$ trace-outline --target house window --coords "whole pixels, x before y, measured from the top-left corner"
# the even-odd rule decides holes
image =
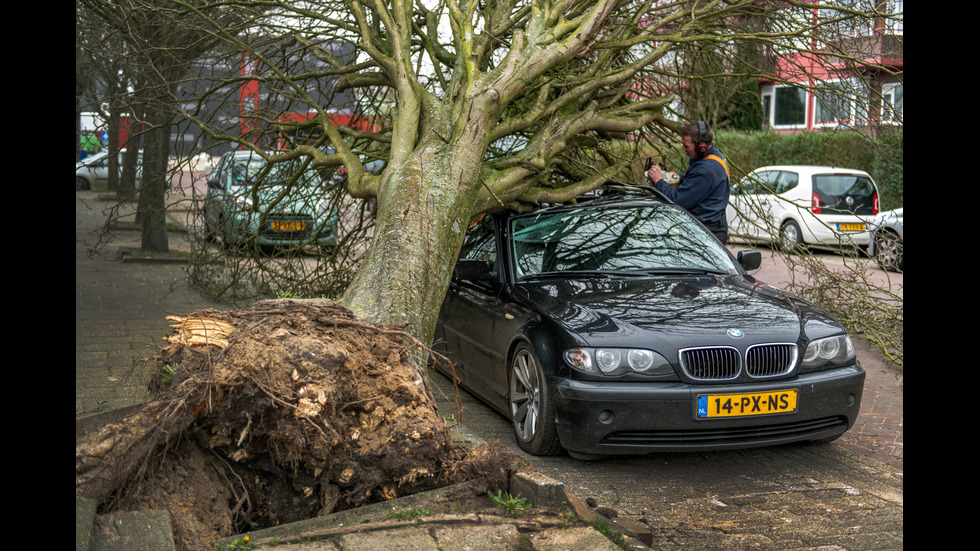
[[[869,119],[868,104],[870,94],[865,82],[860,79],[852,78],[833,81],[820,82],[816,86],[814,108],[814,122],[818,125],[851,125],[865,123]]]
[[[830,0],[824,4],[825,7],[818,8],[819,32],[825,39],[842,38],[871,35],[874,28],[874,19],[860,16],[865,13],[874,13],[875,5],[878,0]]]
[[[898,35],[903,35],[904,21],[904,0],[889,0],[887,4],[887,9],[889,13],[886,23],[889,34]]]
[[[777,86],[774,90],[774,103],[772,111],[772,125],[777,128],[781,127],[802,126],[806,125],[806,90],[790,86]]]
[[[892,83],[882,85],[882,106],[881,110],[883,122],[893,122],[901,124],[903,119],[904,102],[903,93],[903,83]]]

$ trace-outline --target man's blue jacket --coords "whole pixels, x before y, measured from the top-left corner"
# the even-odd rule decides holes
[[[681,183],[675,191],[664,179],[656,183],[656,188],[675,203],[687,210],[696,218],[705,223],[714,223],[724,218],[730,195],[730,179],[724,165],[716,160],[707,157],[714,155],[724,160],[724,157],[716,147],[712,146],[704,158],[690,161],[688,171],[681,176]]]

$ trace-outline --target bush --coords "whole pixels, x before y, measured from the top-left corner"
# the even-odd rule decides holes
[[[829,132],[803,132],[791,134],[780,134],[770,131],[746,132],[718,131],[714,141],[729,160],[733,179],[738,180],[754,169],[770,165],[820,165],[846,167],[867,171],[875,180],[879,188],[882,211],[903,206],[903,131],[884,131],[875,142],[860,133],[851,131]]]

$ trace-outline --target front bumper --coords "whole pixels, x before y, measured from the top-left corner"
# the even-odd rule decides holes
[[[724,385],[693,385],[682,383],[627,383],[580,381],[558,378],[551,378],[559,438],[566,449],[584,454],[634,454],[638,453],[735,449],[834,438],[852,427],[860,410],[865,374],[859,365],[806,374],[788,380],[759,383]],[[714,419],[697,419],[697,395],[707,393],[756,393],[793,389],[798,392],[797,409],[794,413]]]

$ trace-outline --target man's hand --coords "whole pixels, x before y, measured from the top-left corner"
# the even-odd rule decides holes
[[[662,170],[658,165],[654,164],[648,171],[647,174],[650,179],[652,183],[656,184],[658,182],[663,178],[663,174]]]

